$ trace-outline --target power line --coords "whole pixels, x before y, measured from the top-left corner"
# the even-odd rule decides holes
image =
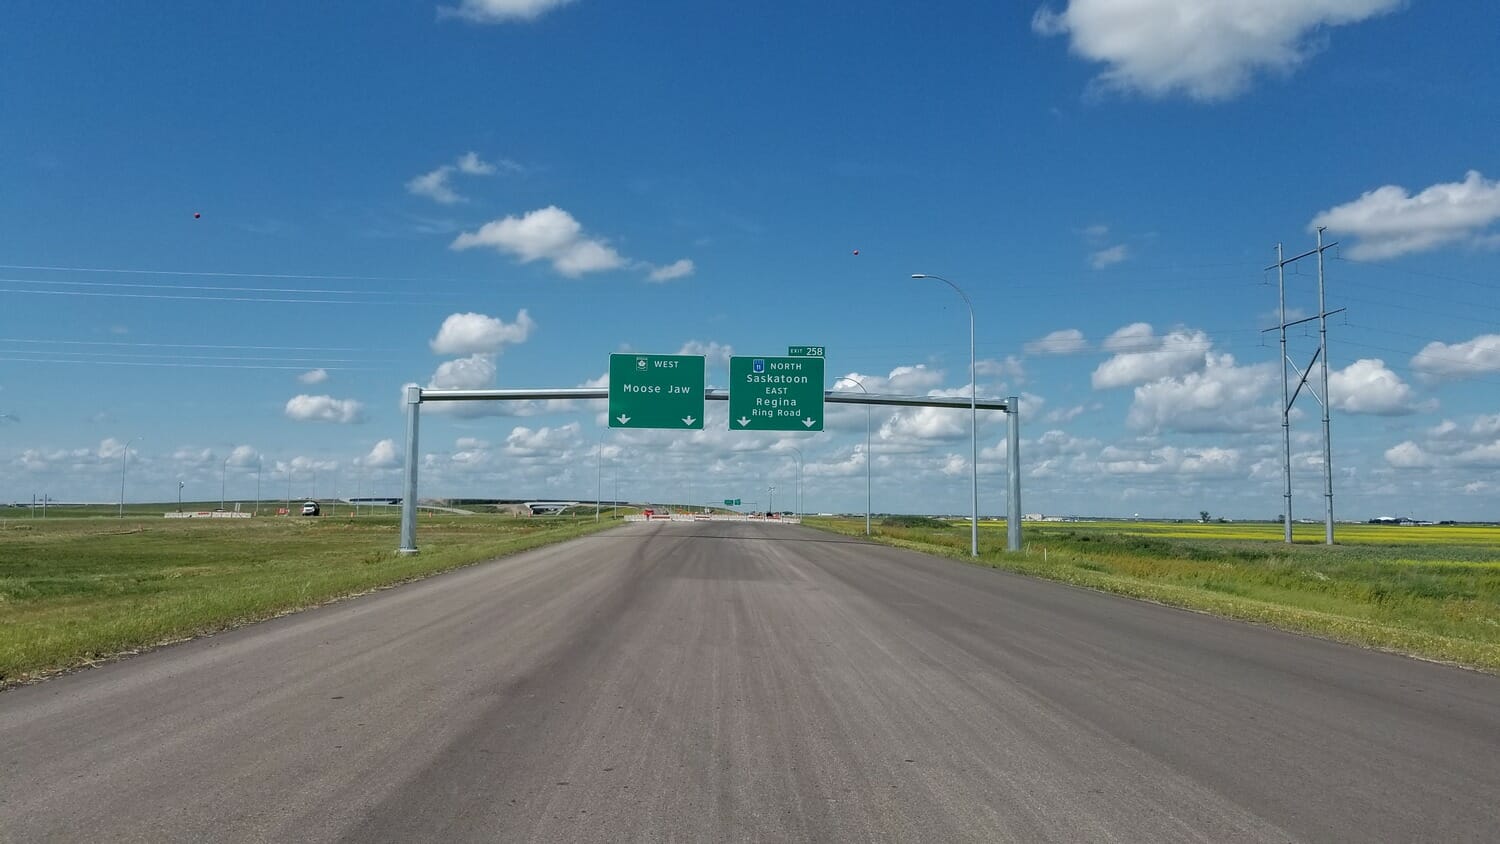
[[[1460,283],[1488,289],[1500,289],[1500,284],[1477,281],[1439,273],[1407,269],[1379,262],[1348,258],[1335,254],[1334,260],[1355,264],[1375,270]]]
[[[425,298],[433,295],[425,292],[376,291],[320,288],[286,288],[146,283],[111,281],[96,282],[37,279],[0,278],[0,282],[57,286],[138,289],[193,290],[231,292],[286,293],[307,294],[326,294],[356,296],[367,296],[373,292],[389,296],[421,296]],[[456,294],[444,294],[449,298]]]
[[[0,264],[0,269],[13,270],[154,275],[207,277],[288,279],[340,281],[363,281],[429,283],[437,282],[448,283],[474,283],[459,279],[367,276],[357,275],[329,275],[286,273],[265,273],[210,271],[153,270],[126,268],[72,267],[29,265],[10,265]]]
[[[370,350],[353,347],[270,346],[217,344],[183,344],[116,341],[97,341],[57,339],[0,338],[0,342],[35,344],[98,345],[109,346],[179,348],[213,349],[275,350],[280,351],[312,351],[357,352]]]
[[[0,288],[0,293],[64,296],[116,298],[158,300],[214,301],[277,304],[315,304],[388,306],[411,307],[412,302],[382,301],[338,300],[277,298],[201,296],[177,296],[165,294],[146,294],[112,293],[93,291],[71,291],[12,289]]]
[[[1384,308],[1394,309],[1409,313],[1416,313],[1444,318],[1493,326],[1500,326],[1500,321],[1462,316],[1414,307],[1407,302],[1392,302],[1385,300],[1369,299],[1353,296],[1344,296],[1346,300]]]
[[[218,360],[280,362],[286,363],[299,362],[310,364],[325,362],[330,363],[396,363],[396,361],[364,358],[322,358],[262,357],[223,355],[178,355],[172,356],[162,353],[97,352],[89,351],[74,352],[51,350],[33,352],[23,349],[0,349],[0,353],[10,354],[66,356],[70,358],[97,358],[109,354],[116,358],[167,358],[175,360]]]
[[[0,357],[0,362],[35,363],[44,363],[53,364],[60,363],[117,366],[157,367],[162,368],[206,368],[217,369],[306,370],[308,366],[221,364],[129,361],[107,360],[24,358]],[[326,366],[321,368],[333,371],[385,371],[374,367]]]

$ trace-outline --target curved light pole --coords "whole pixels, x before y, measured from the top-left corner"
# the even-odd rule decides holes
[[[607,427],[600,435],[598,441],[598,458],[596,472],[596,496],[595,519],[597,524],[600,520],[600,501],[602,486],[602,442],[604,437],[608,432]]]
[[[798,461],[797,486],[797,507],[799,520],[803,514],[804,508],[803,504],[802,480],[804,457],[801,451],[794,447],[788,446],[788,448],[796,454]]]
[[[872,460],[871,447],[871,408],[867,405],[867,433],[866,442],[867,490],[866,536],[871,535],[872,483],[871,464]],[[848,381],[859,387],[863,393],[869,394],[867,390],[861,382],[849,376],[841,376],[833,382],[836,384],[840,381]]]
[[[125,490],[126,468],[127,467],[130,444],[141,438],[137,437],[131,437],[126,443],[122,452],[122,465],[119,510],[119,518],[123,518],[124,514]]]
[[[975,360],[975,337],[974,314],[972,304],[966,294],[952,281],[937,275],[917,273],[912,275],[912,279],[932,279],[940,281],[948,285],[961,297],[969,311],[970,331],[971,426],[972,513],[971,522],[971,556],[978,557],[978,494],[977,471],[977,410]]]

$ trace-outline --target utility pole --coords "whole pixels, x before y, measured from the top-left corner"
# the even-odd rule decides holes
[[[1303,387],[1307,388],[1322,407],[1323,461],[1325,494],[1325,544],[1334,545],[1333,486],[1332,482],[1330,404],[1328,381],[1327,318],[1346,309],[1327,311],[1323,253],[1339,243],[1323,244],[1323,227],[1317,227],[1317,247],[1292,258],[1284,258],[1282,243],[1276,245],[1277,263],[1265,269],[1278,271],[1279,325],[1263,331],[1279,331],[1280,343],[1282,386],[1281,426],[1283,433],[1284,516],[1284,542],[1292,543],[1292,481],[1289,413]],[[1285,267],[1313,255],[1317,255],[1319,313],[1315,316],[1288,322],[1286,312]],[[1319,346],[1305,370],[1298,367],[1287,352],[1287,328],[1315,320],[1319,322]],[[1314,388],[1307,384],[1314,364],[1320,364],[1320,388]],[[1288,367],[1299,377],[1296,389],[1289,388]]]

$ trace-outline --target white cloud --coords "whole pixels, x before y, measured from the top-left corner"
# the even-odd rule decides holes
[[[578,277],[587,273],[615,269],[625,264],[625,259],[604,241],[586,237],[579,222],[566,211],[554,205],[526,213],[520,217],[510,216],[484,224],[478,231],[461,233],[449,246],[456,251],[485,246],[513,256],[525,263],[546,259],[558,273],[568,277]]]
[[[459,157],[455,165],[459,172],[470,175],[492,175],[498,171],[496,165],[482,160],[475,151],[469,151]]]
[[[1148,323],[1136,323],[1117,330],[1104,341],[1103,347],[1118,354],[1099,365],[1091,376],[1094,389],[1105,389],[1142,384],[1165,378],[1181,376],[1204,368],[1212,345],[1206,333],[1198,329],[1177,328],[1158,338]]]
[[[1065,423],[1073,420],[1082,415],[1088,408],[1084,405],[1077,405],[1066,408],[1058,408],[1046,414],[1044,421],[1055,424],[1058,423]]]
[[[1405,441],[1385,451],[1384,455],[1386,462],[1390,465],[1397,468],[1426,468],[1435,464],[1435,459],[1416,443],[1412,441]]]
[[[663,282],[686,277],[692,275],[696,269],[693,260],[683,258],[669,265],[651,268],[648,275],[648,280],[655,282]]]
[[[1100,270],[1119,264],[1128,259],[1129,255],[1128,245],[1120,244],[1092,252],[1090,259],[1090,264],[1093,269]]]
[[[1118,91],[1138,91],[1157,98],[1180,92],[1201,102],[1226,99],[1244,91],[1258,72],[1289,73],[1317,49],[1321,40],[1312,36],[1323,28],[1358,22],[1397,9],[1403,0],[1069,0],[1061,12],[1044,7],[1036,13],[1031,24],[1039,35],[1069,35],[1071,51],[1087,60],[1106,64],[1095,85]]]
[[[445,319],[437,335],[428,343],[434,353],[449,355],[469,355],[479,353],[491,354],[499,352],[504,345],[523,343],[536,326],[526,309],[518,311],[515,322],[507,324],[499,318],[473,312],[452,314]]]
[[[933,369],[923,364],[911,366],[897,366],[886,377],[872,376],[862,379],[870,392],[890,392],[902,394],[919,394],[935,388],[942,384],[945,374],[940,370]]]
[[[1479,240],[1483,230],[1500,219],[1500,181],[1487,180],[1478,171],[1469,171],[1462,182],[1435,184],[1412,196],[1401,186],[1387,185],[1365,193],[1360,198],[1321,212],[1309,223],[1309,228],[1325,227],[1332,231],[1354,235],[1360,239],[1350,250],[1350,256],[1359,259],[1380,259],[1429,250],[1449,243]]]
[[[733,347],[727,344],[721,344],[715,341],[705,342],[694,340],[686,342],[676,353],[682,355],[696,355],[705,357],[707,367],[727,367],[733,354]],[[599,386],[607,386],[607,375],[604,383]]]
[[[287,402],[284,413],[288,418],[298,421],[316,421],[349,424],[363,421],[363,404],[353,399],[338,399],[325,395],[316,396],[303,394],[294,397]]]
[[[1398,468],[1429,468],[1433,467],[1488,468],[1500,466],[1500,413],[1476,416],[1466,427],[1447,419],[1427,430],[1426,442],[1419,443],[1408,440],[1385,451],[1386,463]]]
[[[1110,352],[1148,351],[1158,347],[1160,342],[1155,336],[1153,328],[1149,323],[1137,322],[1125,326],[1110,334],[1101,344],[1103,349]]]
[[[127,447],[126,443],[122,442],[115,438],[111,437],[101,441],[99,445],[96,453],[99,458],[108,460],[122,458]],[[135,448],[130,449],[131,454],[137,453]]]
[[[450,178],[455,169],[453,165],[443,165],[434,170],[410,179],[405,186],[408,192],[414,195],[425,197],[441,204],[456,204],[466,200],[451,187]]]
[[[1087,350],[1088,344],[1081,330],[1073,328],[1054,331],[1038,339],[1026,343],[1023,348],[1026,354],[1035,355],[1065,355],[1078,353]]]
[[[246,445],[238,445],[228,454],[228,464],[240,468],[246,468],[257,465],[262,455],[252,446]]]
[[[403,455],[392,439],[383,439],[376,443],[367,455],[355,460],[356,464],[367,468],[380,469],[388,469],[402,465]]]
[[[952,440],[969,435],[969,422],[966,409],[962,412],[952,408],[921,407],[901,410],[893,415],[882,424],[877,434],[882,441],[893,441],[899,443],[909,443],[913,441]]]
[[[1332,408],[1349,413],[1390,416],[1411,414],[1418,410],[1412,389],[1406,384],[1379,359],[1360,359],[1342,370],[1330,370],[1329,375],[1329,391]]]
[[[573,0],[460,0],[457,6],[439,6],[438,11],[439,17],[454,17],[481,24],[494,24],[518,21],[533,21],[550,11],[573,2]]]
[[[189,466],[206,467],[217,464],[218,459],[211,449],[206,448],[198,449],[190,447],[182,447],[175,450],[172,455],[172,461]]]
[[[1490,373],[1500,372],[1500,334],[1479,335],[1471,340],[1453,344],[1434,342],[1427,344],[1411,361],[1411,369],[1428,378],[1457,379],[1479,376]]]
[[[406,190],[414,195],[425,197],[441,204],[449,205],[468,201],[452,187],[452,176],[456,173],[473,176],[495,175],[499,168],[495,163],[484,161],[476,152],[470,151],[458,157],[454,163],[442,165],[431,171],[413,178],[406,183]],[[520,165],[503,158],[499,165],[512,172],[519,172],[524,169]]]
[[[497,369],[495,354],[476,353],[467,357],[446,361],[438,366],[428,384],[429,389],[480,389],[492,386]]]
[[[339,461],[331,459],[321,459],[302,456],[296,456],[289,461],[277,460],[272,468],[273,474],[284,474],[290,469],[297,477],[298,485],[311,484],[310,474],[320,472],[333,472],[339,469]],[[310,493],[314,490],[309,488],[306,492]]]
[[[1025,381],[1025,368],[1023,362],[1011,354],[1002,359],[985,358],[974,362],[976,377],[988,377],[1013,378],[1018,382]]]
[[[1127,415],[1127,424],[1133,429],[1151,432],[1173,431],[1189,433],[1263,430],[1275,424],[1280,415],[1263,401],[1275,377],[1275,366],[1264,364],[1239,367],[1230,354],[1210,355],[1204,357],[1205,366],[1202,371],[1161,378],[1135,388],[1133,403]]]
[[[1167,446],[1145,450],[1127,449],[1110,446],[1101,451],[1098,464],[1105,473],[1115,475],[1189,475],[1223,477],[1239,476],[1245,474],[1240,450],[1220,447],[1194,448],[1182,448]]]
[[[579,444],[580,425],[576,421],[556,428],[546,427],[536,429],[520,426],[513,429],[507,436],[504,451],[508,456],[519,457],[544,456],[550,454],[559,453]]]
[[[323,383],[328,380],[329,376],[327,371],[322,368],[318,368],[302,373],[296,377],[302,383],[311,385]]]

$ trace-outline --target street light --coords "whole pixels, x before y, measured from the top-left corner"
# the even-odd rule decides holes
[[[978,557],[978,491],[977,468],[977,406],[976,389],[974,312],[969,298],[957,285],[947,279],[937,275],[916,273],[912,275],[912,279],[932,279],[940,281],[948,285],[961,297],[969,311],[970,331],[971,428],[972,509],[971,528],[971,556]]]
[[[225,510],[227,473],[227,464],[232,457],[232,454],[224,459],[221,466],[221,511]]]
[[[800,450],[794,447],[789,446],[787,447],[797,455],[798,463],[797,486],[797,499],[798,518],[802,516],[804,511],[802,477],[804,458]]]
[[[607,428],[601,432],[598,441],[598,454],[596,472],[596,497],[595,520],[597,524],[600,520],[600,502],[602,486],[602,442],[604,437],[608,432]]]
[[[119,509],[119,518],[123,519],[124,513],[126,469],[128,463],[128,459],[130,444],[136,441],[140,437],[134,437],[129,439],[126,443],[122,453],[122,462],[121,485]]]
[[[872,483],[871,465],[872,461],[871,446],[871,407],[867,405],[867,433],[866,442],[867,490],[866,536],[871,535]],[[859,387],[863,393],[869,394],[867,390],[860,381],[848,376],[841,376],[833,382],[836,384],[840,381],[848,381]]]

